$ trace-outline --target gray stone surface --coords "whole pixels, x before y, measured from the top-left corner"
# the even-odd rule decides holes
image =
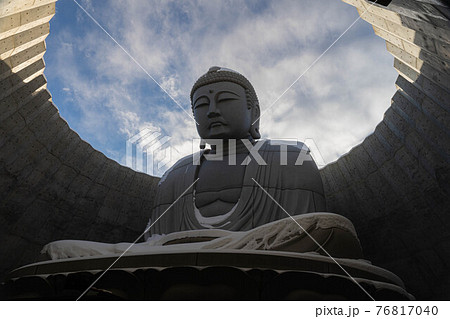
[[[53,240],[71,238],[111,242],[124,241],[134,241],[141,233],[149,215],[149,204],[144,207],[143,202],[152,201],[155,186],[159,179],[133,171],[107,158],[79,137],[60,116],[57,108],[53,105],[50,94],[46,89],[46,81],[43,75],[44,65],[42,58],[45,48],[44,40],[49,31],[48,22],[55,12],[54,1],[34,1],[23,0],[3,5],[0,9],[0,222],[0,255],[5,256],[0,265],[0,276],[16,267],[36,260],[43,245]]]
[[[450,299],[448,266],[450,262],[450,185],[449,154],[450,150],[449,23],[450,9],[440,0],[394,0],[386,7],[373,5],[363,0],[343,0],[357,8],[365,20],[373,25],[375,33],[387,41],[387,48],[395,57],[394,66],[400,74],[396,82],[398,90],[382,121],[362,144],[321,170],[329,210],[348,216],[354,223],[368,260],[397,274],[406,282],[407,290],[420,299]],[[141,232],[153,203],[157,178],[135,172],[112,161],[80,139],[60,116],[47,90],[42,57],[45,50],[44,40],[49,31],[48,22],[54,14],[54,0],[16,0],[0,5],[0,234],[2,262],[0,266],[1,277],[12,268],[35,261],[43,244],[53,240],[73,238],[106,242],[133,241]]]
[[[429,2],[393,0],[388,7],[372,6],[361,0],[344,0],[358,8],[360,14],[367,10],[363,18],[374,26],[375,33],[386,40],[388,49],[395,57],[394,66],[400,74],[396,82],[398,90],[392,100],[392,105],[386,112],[383,120],[363,142],[336,162],[321,169],[329,210],[342,214],[353,221],[358,232],[366,257],[376,264],[393,271],[405,281],[408,290],[420,299],[450,299],[448,266],[450,262],[448,250],[450,237],[450,190],[449,179],[450,175],[449,92],[449,20],[442,12],[448,12],[448,7]],[[345,187],[355,183],[359,188]]]

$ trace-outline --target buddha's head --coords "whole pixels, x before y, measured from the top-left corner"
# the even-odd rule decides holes
[[[211,67],[206,74],[202,75],[196,82],[191,91],[191,103],[195,119],[197,123],[197,130],[200,137],[204,139],[258,139],[261,137],[259,131],[259,116],[260,112],[259,105],[256,93],[250,82],[242,75],[232,70],[219,67]]]

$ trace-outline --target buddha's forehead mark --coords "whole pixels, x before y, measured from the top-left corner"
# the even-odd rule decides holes
[[[213,89],[209,89],[209,93],[211,94],[215,92],[214,91]]]

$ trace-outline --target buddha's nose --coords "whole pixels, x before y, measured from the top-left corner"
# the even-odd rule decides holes
[[[216,103],[213,99],[210,103],[207,114],[208,118],[212,118],[220,116],[220,111],[217,107]]]

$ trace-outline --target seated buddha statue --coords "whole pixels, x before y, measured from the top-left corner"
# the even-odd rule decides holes
[[[299,252],[316,252],[326,254],[324,250],[335,257],[352,258],[362,258],[361,248],[352,224],[344,217],[328,213],[316,213],[327,211],[322,182],[318,169],[307,148],[303,143],[284,143],[280,141],[261,140],[259,125],[260,110],[257,95],[251,83],[240,73],[222,67],[212,67],[195,82],[190,95],[192,107],[198,133],[202,141],[198,153],[182,158],[162,176],[158,186],[154,208],[151,215],[145,243],[135,245],[130,251],[141,252],[151,246],[173,246],[179,244],[194,244],[201,249],[260,249]],[[95,244],[83,250],[83,244],[72,242],[53,242],[43,249],[53,258],[70,257],[108,253],[118,253],[127,249],[125,244]]]
[[[362,258],[362,250],[352,222],[342,216],[327,212],[322,181],[317,167],[306,146],[297,142],[262,140],[259,129],[260,110],[257,96],[253,87],[243,75],[228,69],[213,67],[195,82],[190,96],[198,133],[201,139],[199,152],[181,159],[163,175],[158,185],[149,222],[142,235],[146,240],[141,242],[113,244],[72,240],[65,240],[49,243],[41,251],[52,259],[76,259],[52,261],[30,265],[27,269],[35,275],[42,265],[41,275],[53,267],[62,273],[86,274],[85,270],[96,271],[103,262],[106,270],[90,285],[95,284],[113,265],[117,271],[95,289],[117,297],[126,296],[127,288],[117,283],[126,278],[141,280],[151,298],[176,300],[243,299],[241,292],[256,288],[254,298],[309,300],[374,298],[360,283],[383,298],[413,299],[404,289],[401,280],[392,273],[372,265]],[[248,287],[242,289],[241,279],[250,277]],[[217,279],[230,271],[231,277]],[[131,276],[121,277],[128,271],[133,271]],[[122,265],[114,266],[122,258]],[[21,274],[28,273],[19,268]]]
[[[206,228],[217,228],[234,231],[245,231],[273,221],[288,217],[265,193],[253,180],[257,181],[284,209],[297,215],[325,210],[325,202],[322,183],[318,170],[310,155],[303,150],[304,145],[284,145],[284,151],[280,151],[281,147],[269,141],[257,142],[260,137],[259,126],[260,109],[257,96],[252,85],[243,75],[228,69],[213,67],[194,84],[191,93],[191,103],[198,133],[203,141],[219,141],[221,148],[219,153],[215,144],[211,149],[204,149],[194,156],[187,156],[179,161],[164,174],[158,186],[155,209],[152,213],[151,221],[156,219],[174,202],[173,206],[150,230],[152,234],[165,233]],[[177,202],[176,199],[198,178],[197,182]],[[304,156],[302,165],[294,165],[300,155]],[[250,154],[252,147],[258,151]],[[283,164],[281,156],[285,156]]]

